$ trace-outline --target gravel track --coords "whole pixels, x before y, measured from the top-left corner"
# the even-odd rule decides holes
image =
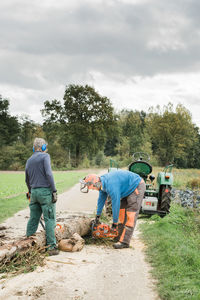
[[[140,239],[137,226],[131,242],[132,247],[128,249],[116,250],[110,247],[90,245],[85,245],[82,251],[73,253],[63,252],[56,256],[47,257],[45,267],[39,267],[32,273],[17,275],[19,276],[13,278],[0,280],[0,300],[24,300],[31,299],[50,300],[54,299],[59,300],[125,300],[157,300],[159,299],[155,290],[155,283],[151,277],[150,272],[150,267],[145,260],[144,251],[144,245]],[[65,211],[71,213],[90,215],[95,212],[98,192],[92,191],[87,194],[80,193],[79,188],[79,183],[72,188],[58,197],[57,208],[57,213]],[[29,214],[29,208],[17,213],[14,217],[10,218],[3,224],[9,227],[7,234],[10,238],[24,235],[27,221]]]

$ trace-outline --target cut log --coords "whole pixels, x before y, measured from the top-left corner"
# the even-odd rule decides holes
[[[74,233],[72,237],[69,239],[62,239],[58,244],[58,246],[59,250],[67,252],[74,252],[81,251],[84,246],[85,242],[84,240],[79,234],[75,233]]]
[[[91,219],[86,217],[78,217],[80,218],[62,220],[63,222],[57,225],[55,231],[56,238],[58,243],[62,240],[71,239],[71,243],[74,244],[71,251],[79,251],[82,249],[81,242],[83,246],[84,244],[78,237],[86,235],[89,233],[91,226]],[[4,244],[3,246],[0,246],[0,266],[4,261],[8,261],[18,252],[27,251],[31,246],[36,245],[40,248],[46,246],[46,241],[45,230],[30,237],[14,241],[11,243]],[[78,244],[76,248],[76,243]]]
[[[75,233],[79,234],[80,236],[84,236],[88,234],[90,230],[91,226],[91,219],[89,218],[84,217],[80,218],[77,218],[73,220],[68,220],[57,225],[56,228],[55,233],[57,241],[59,242],[60,240],[70,238]]]

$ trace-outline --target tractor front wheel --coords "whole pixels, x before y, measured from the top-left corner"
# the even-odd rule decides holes
[[[171,187],[168,187],[164,185],[163,187],[162,185],[161,196],[161,211],[165,211],[167,213],[171,212],[170,211],[171,195]]]

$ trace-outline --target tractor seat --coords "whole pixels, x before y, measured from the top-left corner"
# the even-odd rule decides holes
[[[140,160],[142,161],[138,161],[132,162],[129,166],[129,171],[133,172],[137,174],[142,177],[142,178],[146,180],[147,176],[152,172],[152,166],[148,163],[144,161]]]

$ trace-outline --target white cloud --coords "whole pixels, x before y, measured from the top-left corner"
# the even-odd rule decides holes
[[[52,100],[56,98],[59,100],[63,98],[64,92],[66,87],[62,85],[56,85],[50,86],[46,89],[42,91],[38,90],[28,89],[19,87],[15,87],[8,85],[4,85],[1,87],[2,95],[6,95],[6,98],[10,101],[10,106],[9,108],[12,115],[16,115],[19,117],[22,115],[29,115],[31,119],[38,123],[42,123],[43,119],[40,111],[44,108],[43,102],[47,100]]]
[[[149,107],[158,105],[162,106],[172,102],[175,106],[180,103],[183,104],[192,114],[194,124],[195,122],[200,128],[200,73],[191,73],[161,74],[151,77],[146,77],[137,76],[127,79],[125,83],[123,80],[117,82],[99,73],[92,72],[92,76],[93,80],[91,81],[98,91],[99,91],[104,95],[110,98],[115,108],[119,110],[124,109],[143,110],[147,112]]]
[[[78,84],[92,84],[101,94],[109,97],[116,108],[142,109],[146,111],[149,106],[159,104],[163,105],[170,101],[183,103],[193,114],[194,122],[200,125],[198,114],[199,108],[199,99],[200,45],[199,34],[200,30],[199,11],[200,3],[196,0],[167,1],[153,0],[58,0],[36,0],[31,2],[23,0],[9,0],[0,2],[0,93],[5,98],[10,98],[12,114],[28,113],[35,121],[41,121],[40,110],[43,106],[43,100],[62,99],[66,85],[71,83]]]

